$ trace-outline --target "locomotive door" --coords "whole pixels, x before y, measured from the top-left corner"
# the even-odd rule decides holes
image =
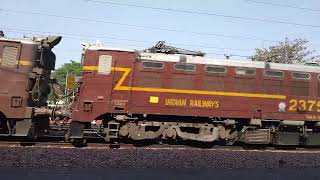
[[[111,93],[110,104],[113,109],[113,111],[121,113],[122,112],[127,112],[130,106],[131,100],[131,88],[131,84],[132,72],[131,68],[133,65],[133,60],[134,54],[130,52],[117,52],[117,55],[112,57],[114,57],[112,63],[112,77],[112,84]]]

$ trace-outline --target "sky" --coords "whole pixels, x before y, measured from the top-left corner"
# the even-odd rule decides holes
[[[225,53],[235,59],[243,59],[254,54],[254,48],[265,48],[285,39],[286,37],[290,39],[303,38],[307,39],[310,50],[316,50],[315,55],[320,55],[320,0],[307,0],[303,1],[297,0],[261,0],[257,1],[239,0],[163,0],[159,1],[143,0],[53,0],[0,0],[0,30],[3,30],[7,37],[11,37],[59,35],[63,36],[62,42],[56,46],[54,51],[57,57],[57,63],[58,67],[71,60],[80,61],[82,47],[81,42],[91,43],[102,42],[105,46],[136,49],[141,50],[151,47],[161,40],[170,45],[191,50],[200,50],[207,53],[207,57],[224,58]],[[267,3],[278,3],[286,6],[271,5]],[[291,8],[287,6],[294,6],[299,8]]]

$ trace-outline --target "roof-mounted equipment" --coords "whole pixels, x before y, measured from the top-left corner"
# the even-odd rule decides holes
[[[174,54],[192,55],[193,56],[201,56],[202,58],[206,54],[200,51],[195,51],[189,50],[178,48],[171,46],[165,44],[165,41],[159,41],[156,45],[150,48],[145,50],[145,52],[157,53]]]

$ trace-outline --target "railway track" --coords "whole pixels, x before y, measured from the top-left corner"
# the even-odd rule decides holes
[[[0,136],[0,147],[21,147],[44,148],[49,148],[72,149],[76,148],[91,149],[134,149],[157,150],[194,150],[217,151],[237,151],[242,152],[246,151],[251,152],[276,152],[313,153],[320,153],[320,147],[312,147],[290,146],[273,146],[241,145],[234,145],[230,146],[226,145],[209,145],[207,144],[189,141],[182,141],[177,144],[168,143],[165,141],[161,142],[155,141],[121,141],[115,144],[106,143],[104,139],[98,136],[94,136],[88,132],[86,137],[88,140],[85,146],[77,146],[77,147],[69,142],[65,142],[65,138],[64,134],[57,134],[50,136],[43,136],[29,142],[26,138],[22,138],[13,136]]]
[[[111,149],[133,149],[156,150],[188,150],[211,151],[218,151],[249,152],[262,152],[285,153],[305,153],[320,154],[320,148],[306,148],[298,147],[292,148],[294,147],[288,148],[269,147],[237,146],[214,146],[210,148],[196,147],[185,145],[174,145],[162,144],[142,145],[122,143],[118,144],[100,143],[89,143],[84,147],[76,147],[70,143],[62,142],[63,141],[57,142],[30,142],[24,141],[26,142],[8,141],[0,141],[0,147],[13,147],[18,148],[16,147],[26,148],[24,147],[31,148],[47,148],[70,149],[97,149],[101,150],[106,149],[106,150]]]

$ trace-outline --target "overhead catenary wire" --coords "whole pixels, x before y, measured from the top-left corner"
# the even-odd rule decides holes
[[[316,9],[304,7],[302,7],[291,5],[276,3],[263,1],[253,0],[243,0],[247,2],[260,4],[273,6],[277,6],[286,8],[297,9],[307,11],[320,12],[320,9]]]
[[[83,21],[81,20],[95,22],[110,23],[114,23],[120,25],[141,28],[151,29],[165,31],[180,32],[191,33],[200,35],[217,36],[232,38],[242,39],[257,40],[273,42],[281,42],[279,41],[271,40],[249,36],[236,36],[220,34],[209,33],[195,32],[190,32],[180,29],[172,29],[162,28],[140,25],[129,24],[112,21],[108,21],[92,19],[75,17],[57,15],[53,14],[50,14],[39,12],[22,11],[16,10],[7,10],[0,8],[0,11],[19,13],[23,14],[27,12],[33,14],[41,13],[41,15],[45,15],[50,16],[52,17],[73,19]],[[220,47],[201,45],[183,44],[179,43],[175,43],[171,45],[178,45],[196,47],[200,47],[218,49],[234,50],[245,51],[252,51],[248,49],[232,48],[224,47]],[[96,38],[101,38],[110,39],[140,42],[151,43],[151,41],[145,41],[129,39],[122,38],[118,38],[102,36],[97,36],[87,35],[85,36]],[[159,10],[176,10],[180,11],[179,9],[163,8],[152,7],[152,8],[156,8]],[[111,4],[118,5],[129,5],[131,6],[133,4],[125,4],[121,3],[111,2]],[[181,10],[181,12],[186,13],[197,13],[199,12],[193,11],[189,11]],[[102,2],[104,3],[108,1],[91,0],[88,0],[86,1],[97,2]],[[68,34],[66,35],[75,36],[84,36],[82,35],[72,34]],[[225,54],[215,53],[206,53],[209,54],[216,54],[223,55]],[[148,6],[143,6],[143,8],[151,8]],[[141,6],[139,5],[133,5],[136,6]],[[242,57],[246,57],[248,56],[244,56]],[[238,55],[241,56],[243,55]]]
[[[112,1],[91,0],[90,0],[85,0],[88,2],[92,2],[106,4],[112,5],[123,6],[131,7],[148,9],[166,11],[182,13],[194,14],[199,15],[213,16],[225,18],[243,20],[270,23],[281,24],[306,27],[316,28],[320,28],[320,25],[312,24],[305,24],[294,22],[276,20],[266,19],[251,17],[238,16],[221,14],[208,12],[195,11],[178,9],[170,8],[166,8],[149,6],[133,4],[125,3],[120,3]]]
[[[116,40],[133,42],[138,43],[146,43],[149,45],[153,45],[158,41],[153,41],[137,40],[133,39],[116,37],[108,36],[100,36],[94,35],[69,33],[42,31],[33,30],[22,28],[12,28],[2,27],[7,31],[23,33],[27,33],[35,35],[52,34],[60,35],[64,36],[64,38],[81,41],[95,41],[98,39],[109,39]],[[214,49],[223,50],[236,51],[251,52],[252,52],[256,49],[243,49],[239,48],[221,47],[208,45],[198,44],[192,44],[176,43],[172,43],[168,43],[175,46],[180,46],[191,47],[195,48],[199,50],[199,48]],[[206,54],[219,55],[224,56],[228,55],[230,56],[245,57],[249,58],[253,56],[251,55],[240,55],[236,53],[230,53],[230,52],[222,54],[223,53],[206,52]],[[125,44],[125,45],[129,46],[134,47],[146,48],[147,47],[139,44]],[[112,41],[108,40],[108,41],[104,43],[114,43],[123,45],[122,44],[124,43],[120,43],[117,41]],[[88,39],[90,38],[98,38],[96,39]]]
[[[154,44],[157,42],[155,41],[149,41],[132,39],[124,38],[109,36],[100,36],[94,35],[69,33],[53,32],[39,31],[21,28],[11,28],[3,27],[3,29],[15,31],[26,32],[38,33],[45,34],[56,34],[66,36],[72,36],[88,38],[109,39],[134,42],[143,43]],[[242,51],[252,51],[252,49],[233,48],[227,47],[223,47],[208,45],[199,44],[195,44],[175,43],[169,43],[176,46],[197,47],[195,48],[199,48],[218,49]]]
[[[274,40],[256,37],[250,36],[244,36],[230,35],[214,33],[209,33],[193,31],[187,31],[180,29],[174,29],[158,27],[147,26],[134,24],[122,23],[114,21],[109,21],[96,19],[82,18],[81,17],[65,16],[61,15],[38,12],[24,11],[20,10],[6,9],[0,8],[0,11],[11,13],[25,14],[34,15],[40,15],[50,17],[65,19],[76,20],[83,21],[100,23],[117,25],[122,26],[133,28],[144,29],[154,30],[171,32],[180,33],[188,33],[196,35],[207,36],[212,36],[228,38],[243,40],[252,40],[257,41],[272,42],[277,43],[282,41],[280,41]]]
[[[18,30],[6,29],[7,32],[17,33],[18,34],[22,34],[26,37],[30,37],[24,35],[41,36],[46,36],[43,34],[52,34],[59,35],[63,36],[64,39],[75,40],[80,42],[81,41],[86,41],[90,42],[97,41],[97,39],[91,39],[87,37],[75,37],[61,33],[49,32],[38,31],[34,31]],[[134,44],[128,44],[126,43],[127,46],[131,46],[145,48],[145,46]],[[111,43],[124,44],[115,41],[111,41],[107,40],[109,41],[100,41],[103,43]],[[58,47],[54,49],[59,49],[59,47]]]
[[[227,56],[225,55],[232,56],[245,58],[249,58],[253,56],[248,55],[242,55],[234,53],[222,53],[210,52],[206,52],[206,54],[210,55]],[[25,33],[33,35],[48,34],[53,33],[53,32],[32,31],[18,30],[8,30],[10,29],[6,30],[9,32],[20,33]],[[70,34],[68,35],[61,33],[54,33],[59,35],[64,35],[64,38],[73,40],[82,41],[95,41],[94,39],[82,38],[80,38],[70,37]],[[148,47],[137,44],[124,44],[127,46],[143,48],[147,48]],[[103,43],[108,44],[113,43],[117,44],[121,44],[123,43],[109,41],[105,42],[106,41],[100,41]],[[61,50],[65,51],[64,50],[68,51],[68,53],[70,53],[70,50],[69,49],[59,48],[55,48]],[[76,53],[75,49],[72,50],[72,53]]]

